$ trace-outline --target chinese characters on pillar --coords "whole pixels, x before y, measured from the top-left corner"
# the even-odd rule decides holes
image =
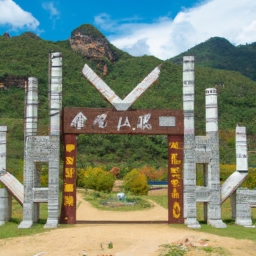
[[[63,198],[61,216],[61,223],[74,224],[76,223],[76,137],[77,136],[68,134],[69,135],[64,135],[64,146],[65,150],[64,155],[64,163],[63,184]]]
[[[175,223],[184,223],[183,212],[183,181],[182,177],[183,157],[183,136],[174,136],[168,135],[168,155],[169,153],[168,174],[168,206],[169,210],[168,217],[168,224]]]

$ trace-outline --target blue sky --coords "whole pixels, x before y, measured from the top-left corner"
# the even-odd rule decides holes
[[[153,55],[164,60],[173,57],[210,38],[216,36],[223,37],[227,39],[235,45],[256,42],[256,0],[250,0],[162,0],[55,0],[0,0],[0,35],[7,31],[12,36],[19,35],[26,31],[31,31],[46,40],[56,41],[61,40],[67,40],[70,36],[72,30],[83,24],[91,24],[101,31],[107,38],[110,42],[120,49],[126,51],[135,56],[148,55]]]

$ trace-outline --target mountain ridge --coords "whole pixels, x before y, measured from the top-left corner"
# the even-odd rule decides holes
[[[196,63],[198,66],[207,67],[225,70],[230,70],[239,72],[244,75],[255,81],[256,81],[256,72],[254,72],[256,69],[256,42],[250,44],[235,46],[230,43],[227,39],[219,37],[212,37],[206,41],[201,43],[182,53],[174,57],[167,60],[177,64],[181,64],[182,60],[182,56],[187,55],[194,55],[196,59]]]

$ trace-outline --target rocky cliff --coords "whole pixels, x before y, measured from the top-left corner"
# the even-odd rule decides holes
[[[83,25],[78,28],[73,31],[72,30],[71,38],[69,38],[70,45],[72,49],[78,52],[87,58],[92,59],[99,60],[103,58],[104,57],[108,58],[111,62],[115,62],[116,58],[114,53],[110,48],[108,40],[98,31],[90,25]]]

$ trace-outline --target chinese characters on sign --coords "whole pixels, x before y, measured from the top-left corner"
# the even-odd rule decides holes
[[[63,124],[64,124],[63,131],[66,134],[93,134],[97,133],[106,134],[147,134],[183,134],[183,112],[179,110],[142,110],[120,111],[115,111],[111,109],[102,109],[80,108],[64,108],[63,115],[64,119]]]
[[[180,223],[180,224],[184,223],[183,212],[183,181],[182,176],[183,154],[183,136],[174,136],[168,135],[168,150],[169,158],[168,171],[169,169],[168,176],[168,206],[169,210],[168,217],[168,223],[171,224],[171,223],[176,224]]]
[[[60,222],[63,224],[75,224],[76,222],[76,166],[76,135],[66,134],[64,136],[64,146],[65,150],[64,155],[64,162],[63,185],[63,198],[61,215]]]

